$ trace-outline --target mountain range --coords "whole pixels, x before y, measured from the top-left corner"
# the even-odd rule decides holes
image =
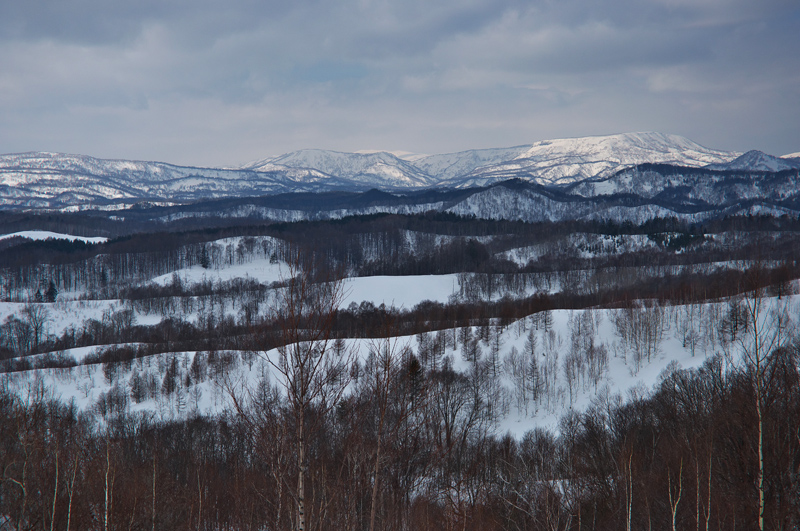
[[[436,155],[398,155],[386,152],[348,153],[320,150],[303,150],[261,160],[236,168],[202,168],[155,162],[98,159],[86,156],[36,152],[0,156],[0,199],[5,209],[74,211],[88,209],[128,211],[133,205],[138,213],[148,209],[155,216],[236,216],[291,220],[380,212],[410,213],[431,210],[445,210],[460,214],[531,221],[607,217],[618,219],[639,219],[665,215],[706,217],[745,210],[795,212],[800,158],[772,156],[758,151],[742,153],[709,149],[683,137],[658,133],[628,133],[615,135],[543,141],[509,148],[483,149]],[[314,198],[307,193],[328,194]]]

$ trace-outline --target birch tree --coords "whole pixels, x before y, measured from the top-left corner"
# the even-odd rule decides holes
[[[343,282],[339,280],[319,281],[315,282],[311,270],[300,270],[298,258],[290,267],[289,276],[279,293],[272,311],[272,316],[277,326],[280,346],[277,350],[277,356],[266,357],[277,373],[279,384],[285,391],[294,432],[293,443],[297,468],[297,481],[294,495],[296,506],[296,530],[301,531],[313,527],[308,523],[306,485],[309,476],[308,451],[309,437],[318,427],[325,414],[338,404],[348,382],[349,353],[334,348],[333,326],[336,313],[344,296]]]
[[[772,300],[766,297],[764,271],[758,266],[747,272],[746,283],[747,290],[742,305],[747,320],[745,332],[736,336],[747,370],[751,372],[757,421],[757,450],[758,470],[756,480],[756,486],[758,493],[758,520],[759,530],[763,531],[765,503],[764,490],[764,425],[765,375],[767,370],[769,356],[777,349],[784,347],[792,337],[794,325],[789,315],[787,298]]]

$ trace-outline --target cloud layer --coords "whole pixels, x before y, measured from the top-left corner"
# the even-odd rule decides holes
[[[300,148],[404,150],[429,153],[527,143],[547,138],[648,130],[682,134],[710,147],[735,150],[760,149],[777,155],[800,150],[800,8],[795,0],[601,0],[585,1],[445,0],[439,2],[371,0],[227,1],[146,0],[132,2],[33,0],[0,3],[0,152],[46,150],[202,165],[231,165]]]

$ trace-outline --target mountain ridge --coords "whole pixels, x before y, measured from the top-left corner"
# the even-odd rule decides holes
[[[373,188],[387,192],[400,193],[424,189],[465,189],[488,186],[513,179],[553,188],[570,187],[583,182],[611,177],[623,170],[646,164],[669,164],[683,167],[747,171],[764,171],[765,166],[783,169],[800,167],[800,161],[751,152],[743,154],[706,148],[682,136],[649,132],[549,140],[505,148],[480,149],[434,155],[394,154],[380,151],[352,153],[315,149],[301,150],[253,162],[238,168],[210,168],[183,166],[160,162],[107,159],[47,152],[34,152],[0,155],[0,200],[7,209],[60,209],[123,208],[141,202],[167,205],[234,197],[250,197],[298,192],[365,191]]]
[[[780,171],[800,168],[800,159],[773,156],[757,150],[750,150],[731,161],[726,163],[716,163],[705,166],[710,169],[723,170],[742,170],[757,171],[776,172]]]

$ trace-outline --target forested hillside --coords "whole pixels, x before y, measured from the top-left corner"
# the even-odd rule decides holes
[[[31,240],[20,235],[0,240],[0,529],[589,529],[754,529],[762,518],[767,528],[796,529],[800,523],[800,338],[797,334],[800,222],[796,216],[727,216],[696,223],[677,218],[654,218],[642,223],[603,221],[526,222],[482,219],[434,212],[348,216],[332,220],[273,222],[250,218],[119,221],[92,213],[0,214],[0,234],[49,230],[74,237]]]

